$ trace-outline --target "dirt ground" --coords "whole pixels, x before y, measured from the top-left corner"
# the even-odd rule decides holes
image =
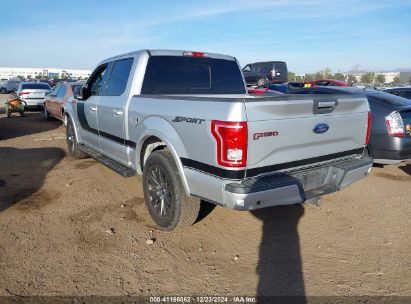
[[[265,209],[253,212],[242,212],[206,205],[203,214],[209,214],[193,226],[182,231],[167,233],[156,229],[145,208],[140,177],[124,178],[92,159],[76,161],[67,155],[64,127],[57,121],[44,121],[40,112],[29,112],[26,117],[5,118],[4,109],[0,116],[0,296],[55,295],[304,295],[312,296],[323,295],[411,295],[410,239],[411,223],[411,162],[373,169],[371,176],[338,193],[325,196],[321,206],[298,205]],[[154,244],[146,244],[146,239],[155,239]],[[7,95],[0,95],[2,105]]]

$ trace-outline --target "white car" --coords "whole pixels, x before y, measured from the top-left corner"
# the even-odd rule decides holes
[[[42,107],[44,103],[44,99],[47,93],[51,92],[51,88],[48,83],[38,82],[22,82],[19,86],[17,92],[19,98],[25,102],[27,107]]]

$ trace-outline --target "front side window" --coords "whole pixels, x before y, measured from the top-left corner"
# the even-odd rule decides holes
[[[57,85],[51,93],[50,95],[53,96],[57,96],[58,92],[61,87],[61,85]]]
[[[104,77],[106,73],[108,64],[106,64],[97,68],[95,73],[91,79],[88,86],[91,95],[100,95],[101,92],[103,87],[103,83]]]
[[[119,96],[123,94],[126,88],[131,69],[133,62],[133,58],[129,58],[116,61],[114,64],[110,77],[105,94],[103,95],[110,96]]]

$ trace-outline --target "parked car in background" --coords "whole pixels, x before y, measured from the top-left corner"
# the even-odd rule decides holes
[[[267,87],[268,89],[285,94],[289,93],[290,91],[288,84],[269,84]]]
[[[44,99],[43,108],[44,118],[49,120],[53,117],[63,121],[64,113],[64,107],[69,98],[74,97],[72,96],[77,96],[81,88],[84,84],[84,82],[61,82],[55,87],[51,93],[46,95]]]
[[[249,94],[261,95],[284,94],[278,91],[272,90],[271,90],[268,88],[249,88],[251,89],[247,89],[247,90]]]
[[[288,71],[286,63],[282,61],[270,61],[266,62],[259,62],[247,64],[242,70],[247,86],[253,85],[257,85],[259,87],[264,87],[269,84],[276,83],[283,83],[288,81]]]
[[[411,159],[411,101],[405,98],[396,96],[392,94],[371,90],[366,93],[372,113],[372,123],[370,141],[368,147],[369,155],[374,158],[374,163],[385,164],[396,164],[404,160]]]
[[[384,92],[373,90],[366,90],[354,88],[319,88],[302,89],[296,94],[346,94],[355,95],[365,93],[367,97],[371,110],[372,116],[371,132],[368,146],[367,147],[367,153],[374,159],[374,163],[381,164],[397,164],[404,160],[411,159],[411,101],[407,99]]]
[[[42,107],[43,105],[44,99],[47,93],[51,91],[49,84],[40,82],[21,82],[18,88],[17,93],[20,99],[26,103],[26,108],[33,107]]]
[[[296,81],[292,81],[294,82],[289,82],[287,83],[289,90],[300,89],[304,87],[305,83],[304,82]]]
[[[409,99],[411,99],[411,87],[398,87],[394,88],[389,88],[382,91],[385,92],[398,96]]]
[[[327,86],[335,86],[346,87],[350,86],[345,82],[343,81],[328,79],[324,79],[326,80],[318,80],[310,81],[305,83],[304,87],[308,87]]]
[[[5,80],[0,82],[0,93],[4,94],[12,92],[16,92],[21,82],[17,79],[8,79],[10,80]]]

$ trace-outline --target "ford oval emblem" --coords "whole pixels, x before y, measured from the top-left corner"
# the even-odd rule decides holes
[[[316,125],[315,124],[313,131],[313,132],[317,134],[321,134],[326,133],[329,129],[329,125],[324,123],[320,123]]]

